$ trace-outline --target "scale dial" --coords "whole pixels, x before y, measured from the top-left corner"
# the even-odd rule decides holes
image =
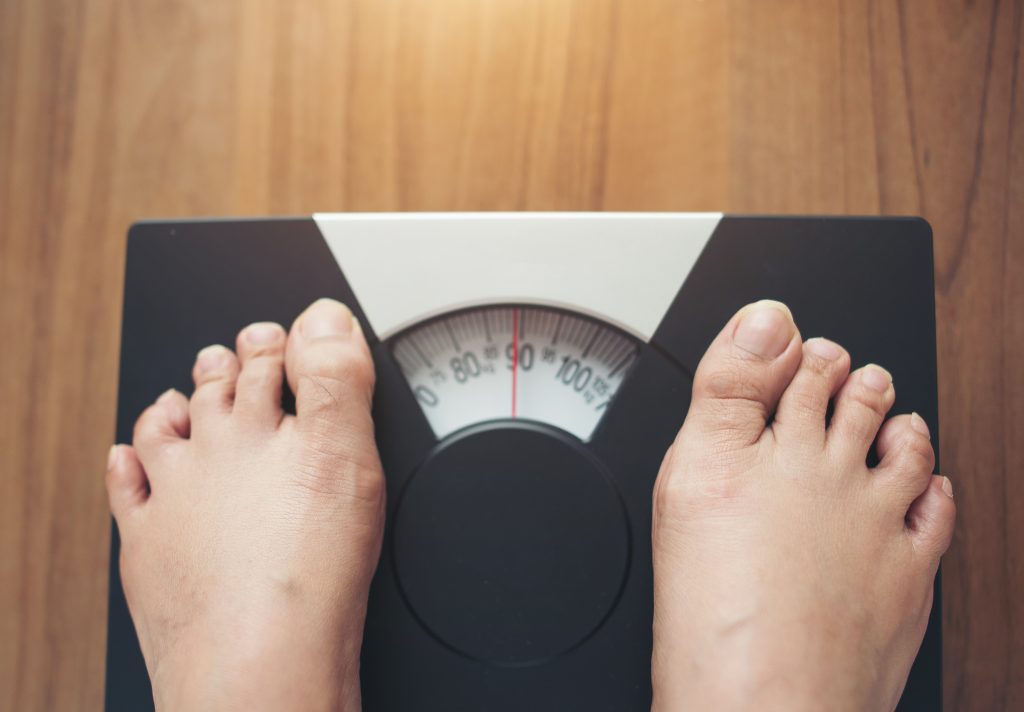
[[[614,327],[591,318],[556,308],[528,306],[480,307],[442,316],[411,328],[394,338],[394,354],[437,438],[441,438],[470,425],[500,419],[524,419],[543,423],[565,430],[585,442],[589,440],[637,356],[640,344],[637,340]]]

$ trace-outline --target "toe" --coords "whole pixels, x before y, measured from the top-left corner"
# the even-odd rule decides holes
[[[125,517],[148,500],[149,490],[147,477],[135,451],[130,445],[114,445],[109,452],[105,481],[111,512],[121,525]]]
[[[699,364],[694,380],[692,401],[686,427],[696,429],[700,435],[732,446],[743,447],[759,440],[784,390],[791,380],[801,360],[801,340],[789,309],[781,303],[766,300],[745,306],[729,322],[716,338]]]
[[[926,489],[912,504],[907,513],[906,522],[917,549],[933,559],[936,564],[939,557],[946,552],[951,542],[956,515],[952,486],[948,477],[933,475]]]
[[[772,431],[780,441],[821,446],[825,438],[826,415],[829,402],[849,374],[850,358],[846,351],[837,344],[821,337],[805,341],[800,365],[792,381],[782,395],[772,425]]]
[[[190,402],[190,414],[195,425],[201,429],[203,422],[227,416],[232,410],[239,368],[238,360],[234,352],[221,345],[211,345],[198,352],[193,371],[195,389]]]
[[[864,462],[886,414],[896,399],[891,374],[873,363],[853,372],[846,380],[836,397],[834,411],[827,435],[829,448],[838,455],[853,461]]]
[[[181,442],[190,436],[191,424],[188,399],[181,392],[171,389],[164,393],[140,415],[135,424],[133,436],[133,445],[140,458],[144,461],[156,456],[159,452],[167,447]]]
[[[369,349],[361,330],[347,307],[334,300],[322,299],[314,303],[297,319],[290,332],[286,354],[286,371],[289,383],[296,397],[296,423],[304,432],[316,434],[318,441],[332,443],[331,448],[341,446],[340,456],[358,457],[365,448],[374,453],[373,430],[370,412],[374,379],[374,369]]]
[[[902,494],[900,500],[903,507],[922,494],[930,483],[935,463],[935,458],[927,426],[920,416],[915,413],[910,415],[898,415],[885,422],[878,436],[876,447],[880,464],[873,470],[876,476]]]
[[[283,416],[281,403],[286,335],[284,329],[276,323],[255,323],[247,327],[239,333],[236,344],[240,367],[234,400],[233,412],[271,426],[279,424]]]

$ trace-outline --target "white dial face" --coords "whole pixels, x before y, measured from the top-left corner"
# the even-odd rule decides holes
[[[438,439],[469,425],[496,419],[519,418],[546,423],[562,429],[587,442],[638,354],[639,342],[615,328],[595,320],[558,309],[539,307],[483,307],[440,317],[406,331],[394,339],[394,354]]]

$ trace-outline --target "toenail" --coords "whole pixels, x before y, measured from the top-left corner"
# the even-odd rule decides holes
[[[930,439],[930,432],[925,420],[917,413],[915,412],[911,414],[911,426],[914,430]]]
[[[346,306],[332,299],[320,299],[309,308],[302,320],[300,327],[303,336],[313,339],[317,338],[342,335],[352,332],[352,313]]]
[[[791,315],[786,307],[780,303],[766,300],[750,305],[741,318],[734,335],[734,343],[743,350],[765,359],[773,359],[782,354],[791,340],[794,332],[794,327]]]
[[[206,373],[221,368],[226,364],[227,356],[227,349],[219,345],[212,345],[201,350],[197,356],[197,360],[198,368],[200,373]]]
[[[165,401],[172,396],[176,392],[174,388],[170,388],[161,394],[156,400],[157,403],[161,403]]]
[[[953,498],[953,488],[950,480],[947,476],[942,478],[941,486],[944,493],[951,498]]]
[[[107,465],[107,469],[110,470],[114,469],[118,461],[119,457],[119,448],[117,444],[113,444],[110,448],[108,452]]]
[[[282,332],[280,326],[274,323],[266,322],[262,323],[254,323],[245,328],[244,332],[246,341],[254,345],[267,345],[275,343],[280,339]]]
[[[807,341],[806,344],[809,351],[819,357],[828,360],[833,361],[838,359],[842,352],[838,346],[829,340],[821,338],[815,338]]]
[[[865,368],[862,377],[863,383],[870,388],[884,394],[888,390],[892,383],[892,376],[888,371],[878,366],[872,364]]]

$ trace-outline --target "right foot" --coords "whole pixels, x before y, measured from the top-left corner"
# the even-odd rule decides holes
[[[888,710],[895,708],[923,637],[932,603],[932,586],[940,558],[950,543],[956,513],[949,479],[931,475],[935,461],[926,426],[918,415],[900,415],[882,423],[896,396],[889,374],[872,365],[849,374],[850,356],[838,345],[820,338],[803,342],[787,308],[776,302],[760,302],[743,308],[723,329],[702,360],[695,376],[690,412],[659,473],[654,499],[655,620],[653,661],[654,709],[664,712],[693,709]],[[878,467],[868,468],[865,460],[877,434]],[[835,413],[825,427],[830,400]]]

